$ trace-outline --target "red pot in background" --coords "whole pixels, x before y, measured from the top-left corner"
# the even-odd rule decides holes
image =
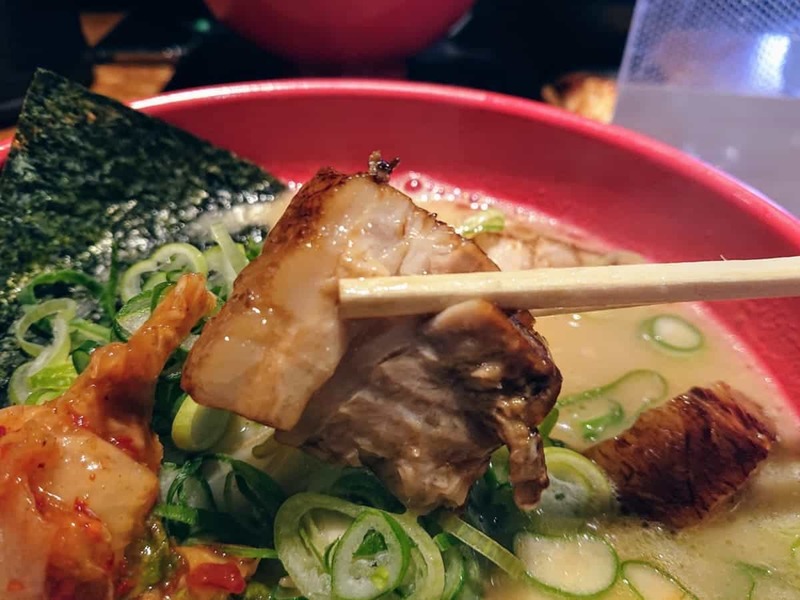
[[[204,0],[218,20],[265,49],[299,63],[318,65],[348,65],[360,62],[378,64],[412,55],[439,39],[467,12],[475,0]]]

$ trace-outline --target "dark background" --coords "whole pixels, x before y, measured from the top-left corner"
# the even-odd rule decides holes
[[[113,62],[173,62],[176,68],[167,90],[211,84],[295,76],[299,74],[294,66],[265,52],[217,24],[199,0],[0,0],[0,127],[12,123],[33,70],[42,65],[88,85],[91,81],[93,64]],[[457,84],[538,99],[541,86],[565,73],[580,70],[612,74],[620,64],[634,0],[478,0],[467,23],[454,34],[406,61],[408,79]],[[122,11],[128,14],[96,47],[90,49],[82,38],[78,17],[80,11]]]

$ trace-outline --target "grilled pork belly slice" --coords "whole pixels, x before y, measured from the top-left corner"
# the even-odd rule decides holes
[[[345,464],[369,466],[405,504],[423,510],[442,504],[462,504],[472,483],[483,474],[489,454],[503,441],[511,448],[511,475],[519,503],[528,507],[536,503],[547,482],[540,439],[529,424],[541,422],[551,405],[548,377],[537,369],[550,360],[526,327],[488,303],[478,300],[453,306],[424,323],[403,321],[388,327],[382,322],[359,332],[333,376],[313,396],[299,423],[289,432],[278,432],[277,440],[305,448],[316,455]]]
[[[398,191],[366,174],[347,176],[325,168],[302,188],[266,241],[262,254],[239,275],[228,303],[206,327],[190,353],[183,372],[183,386],[198,403],[230,410],[280,430],[279,439],[337,463],[370,467],[406,505],[421,510],[463,504],[469,486],[484,472],[491,452],[504,442],[511,449],[511,476],[518,504],[530,508],[547,482],[537,425],[553,407],[562,379],[528,312],[509,316],[483,301],[463,303],[434,316],[344,322],[338,316],[338,278],[498,270],[482,251]]]
[[[587,449],[586,455],[603,468],[615,484],[622,507],[628,511],[679,528],[698,522],[742,488],[755,468],[766,458],[776,438],[774,429],[759,407],[742,394],[723,383],[718,383],[709,388],[696,387],[661,406],[644,412],[631,428],[615,438]]]

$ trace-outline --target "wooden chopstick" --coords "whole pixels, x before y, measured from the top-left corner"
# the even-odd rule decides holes
[[[470,299],[481,298],[507,309],[530,309],[536,316],[675,302],[800,296],[800,257],[766,259],[602,266],[540,269],[512,272],[491,272],[343,279],[339,281],[340,314],[345,318],[385,317],[439,312],[447,307]]]

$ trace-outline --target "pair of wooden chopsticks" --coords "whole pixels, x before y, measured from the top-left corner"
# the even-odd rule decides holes
[[[530,309],[537,316],[676,302],[800,296],[800,256],[768,259],[625,265],[541,269],[513,272],[494,272],[345,279],[339,281],[340,314],[345,318],[385,317],[439,312],[447,307],[470,299],[481,298],[507,309]]]

